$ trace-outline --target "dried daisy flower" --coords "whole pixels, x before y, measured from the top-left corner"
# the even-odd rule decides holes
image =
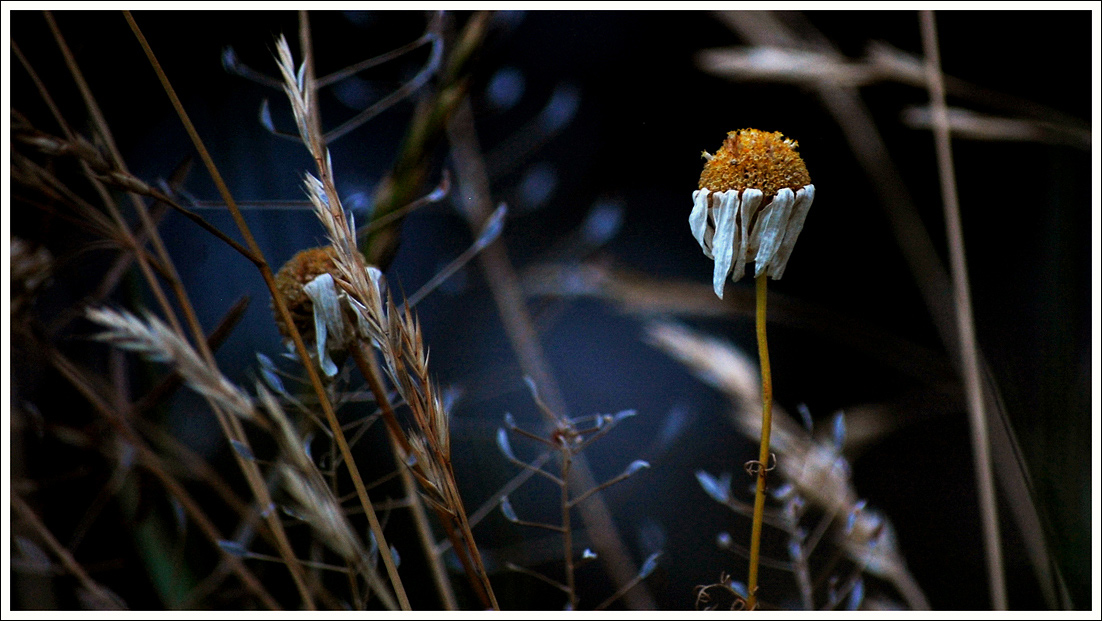
[[[747,262],[754,261],[756,278],[764,273],[775,280],[781,277],[814,197],[815,189],[802,159],[796,151],[797,143],[778,132],[765,132],[754,129],[731,131],[715,155],[704,152],[703,156],[707,161],[699,181],[699,189],[692,194],[694,204],[689,220],[692,233],[707,256],[715,261],[713,284],[716,295],[722,298],[726,278],[730,273],[732,281],[738,281],[744,274]]]
[[[756,285],[756,327],[762,383],[762,416],[759,458],[746,463],[747,470],[756,480],[756,485],[749,558],[747,609],[755,609],[758,601],[757,584],[767,473],[771,468],[772,384],[766,330],[767,277],[777,279],[781,277],[814,197],[814,187],[803,161],[796,151],[797,143],[778,132],[767,133],[752,128],[730,132],[715,155],[702,153],[707,162],[699,180],[699,189],[693,194],[694,206],[689,218],[691,230],[706,255],[715,261],[713,280],[714,291],[721,300],[728,273],[735,282],[743,277],[747,261],[754,261]]]
[[[335,261],[335,251],[331,246],[301,250],[281,268],[276,276],[276,287],[285,302],[296,327],[307,343],[315,346],[318,363],[325,374],[332,377],[339,371],[329,354],[344,351],[351,337],[345,327],[340,304],[340,297],[332,274],[339,273]],[[277,314],[275,320],[280,333],[286,338],[290,338],[289,328]]]

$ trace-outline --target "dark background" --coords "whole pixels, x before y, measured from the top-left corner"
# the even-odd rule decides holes
[[[491,152],[537,116],[555,92],[577,94],[577,109],[562,132],[493,180],[494,197],[512,208],[504,238],[519,269],[554,255],[595,204],[619,205],[623,227],[603,251],[621,266],[655,277],[710,282],[711,266],[690,235],[686,221],[704,150],[716,151],[727,131],[752,126],[796,138],[818,192],[816,201],[783,280],[769,283],[771,290],[905,339],[944,357],[944,350],[866,174],[849,151],[844,135],[811,92],[797,86],[729,81],[701,72],[693,58],[702,49],[745,43],[711,14],[702,12],[529,12],[499,14],[474,71],[472,97],[483,151]],[[955,141],[954,153],[978,337],[1030,470],[1049,539],[1077,608],[1088,607],[1091,579],[1091,368],[1090,323],[1091,173],[1089,152],[1064,145]],[[588,453],[598,479],[613,476],[634,458],[648,459],[653,467],[607,494],[626,542],[640,561],[658,536],[666,553],[650,585],[661,608],[691,609],[693,586],[714,581],[724,569],[740,579],[746,562],[715,548],[717,531],[748,532],[746,521],[716,505],[698,489],[693,471],[737,471],[757,450],[732,427],[724,399],[642,340],[641,323],[598,301],[544,304],[542,343],[573,415],[636,409],[640,413]],[[301,172],[312,167],[304,148],[266,133],[257,116],[262,98],[270,98],[276,126],[294,130],[284,96],[223,71],[221,53],[231,45],[242,62],[274,76],[274,36],[297,32],[295,13],[225,12],[136,12],[136,17],[238,200],[302,201]],[[893,521],[907,562],[936,609],[971,609],[988,607],[965,411],[959,398],[908,414],[908,422],[851,457],[857,491]],[[491,444],[505,411],[533,424],[537,417],[482,277],[474,264],[418,306],[436,377],[464,392],[452,416],[456,466],[469,508],[478,505],[514,472]],[[937,15],[944,72],[983,87],[1032,101],[1088,122],[1091,109],[1090,12],[948,12]],[[147,180],[165,176],[193,150],[120,13],[56,13],[132,171]],[[937,392],[826,334],[783,328],[770,329],[775,397],[790,412],[803,402],[823,425],[836,410]],[[182,218],[168,216],[163,231],[205,325],[211,326],[244,291],[253,297],[246,321],[218,354],[228,375],[246,384],[254,352],[280,353],[262,282],[252,266]],[[882,82],[860,91],[945,263],[944,227],[932,136],[901,123],[903,108],[929,102],[924,89]],[[426,27],[423,13],[312,13],[319,75],[413,41]],[[413,108],[407,100],[331,146],[339,192],[364,219],[373,189],[392,161]],[[401,250],[388,273],[391,284],[411,293],[471,242],[466,224],[446,202],[415,213],[404,224]],[[920,56],[918,15],[901,12],[811,12],[804,17],[850,58],[859,58],[870,41],[882,41]],[[279,265],[300,249],[323,243],[323,233],[308,210],[254,210],[247,218],[271,264]],[[81,119],[76,97],[40,14],[12,12],[12,36],[71,115]],[[329,127],[414,73],[428,55],[424,49],[366,73],[321,102]],[[1003,533],[1012,608],[1044,607],[1004,506]],[[226,450],[212,418],[179,413],[167,420],[174,433],[213,458]],[[505,607],[558,608],[558,596],[523,577],[500,574]],[[474,532],[492,561],[506,559],[522,537],[496,514]],[[13,60],[12,106],[48,129],[46,112]],[[753,351],[752,319],[690,321]],[[142,570],[135,564],[102,579],[137,608],[163,605],[123,577]],[[43,217],[11,212],[13,234],[45,240]],[[525,517],[547,511],[535,486],[512,501]],[[217,198],[206,174],[195,167],[186,190],[203,201]],[[519,95],[514,105],[496,104],[487,86],[496,78]],[[581,604],[592,606],[610,592],[596,570]],[[766,570],[762,584],[789,590],[791,576]],[[228,214],[213,208],[202,214],[225,231],[234,230]],[[178,413],[193,402],[181,396]]]

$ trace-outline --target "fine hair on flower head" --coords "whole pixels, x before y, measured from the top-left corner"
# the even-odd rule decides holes
[[[691,231],[707,257],[714,259],[713,287],[721,299],[728,274],[735,282],[743,277],[747,262],[754,261],[755,277],[765,274],[774,279],[781,278],[814,197],[815,189],[802,159],[796,151],[798,143],[777,132],[765,132],[754,129],[731,131],[714,156],[705,151],[702,155],[707,161],[693,196],[693,207],[689,219]]]

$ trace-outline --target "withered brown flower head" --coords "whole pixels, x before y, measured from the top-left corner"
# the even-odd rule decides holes
[[[754,129],[743,129],[730,132],[717,153],[706,164],[699,180],[699,189],[707,188],[714,192],[722,192],[734,189],[741,191],[750,188],[761,190],[765,199],[770,200],[781,188],[789,188],[795,192],[811,183],[805,164],[796,150],[799,142],[785,137],[779,132],[765,132]]]
[[[694,205],[689,217],[691,231],[707,257],[714,259],[713,288],[721,299],[728,274],[734,282],[741,279],[749,262],[754,262],[755,277],[765,274],[774,279],[781,277],[814,197],[815,189],[802,159],[796,151],[797,143],[778,132],[763,132],[753,128],[729,132],[717,154],[702,153],[707,162],[699,180],[699,189],[693,193]]]
[[[329,246],[304,249],[293,257],[280,269],[275,278],[277,289],[288,308],[295,324],[300,333],[308,343],[314,340],[313,302],[304,290],[305,286],[319,276],[326,273],[336,274],[337,270],[334,260],[334,250]],[[276,313],[275,320],[281,335],[285,338],[290,338],[290,331],[280,316]]]

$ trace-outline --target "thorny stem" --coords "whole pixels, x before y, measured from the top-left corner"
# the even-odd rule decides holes
[[[124,15],[147,56],[184,126],[228,208],[250,251],[260,260],[257,266],[272,296],[275,308],[290,333],[298,355],[309,377],[345,462],[355,488],[381,552],[380,556],[385,565],[399,603],[403,610],[410,610],[410,605],[381,527],[334,410],[328,398],[315,365],[310,363],[309,352],[290,315],[289,311],[276,286],[273,274],[241,213],[196,130],[142,32],[128,11],[124,11]]]
[[[756,278],[756,327],[762,382],[762,424],[760,450],[756,469],[757,477],[751,538],[748,583],[749,598],[747,609],[754,610],[757,605],[758,573],[760,558],[760,549],[764,510],[766,481],[770,455],[770,442],[772,411],[772,387],[766,331],[766,311],[767,275],[763,273]]]
[[[958,200],[955,182],[944,89],[939,54],[935,19],[932,10],[920,13],[928,86],[930,90],[935,141],[944,207],[950,259],[963,380],[967,397],[976,479],[978,488],[991,603],[994,610],[1007,610],[1007,599],[994,486],[987,416],[983,395],[978,348],[976,340]]]

